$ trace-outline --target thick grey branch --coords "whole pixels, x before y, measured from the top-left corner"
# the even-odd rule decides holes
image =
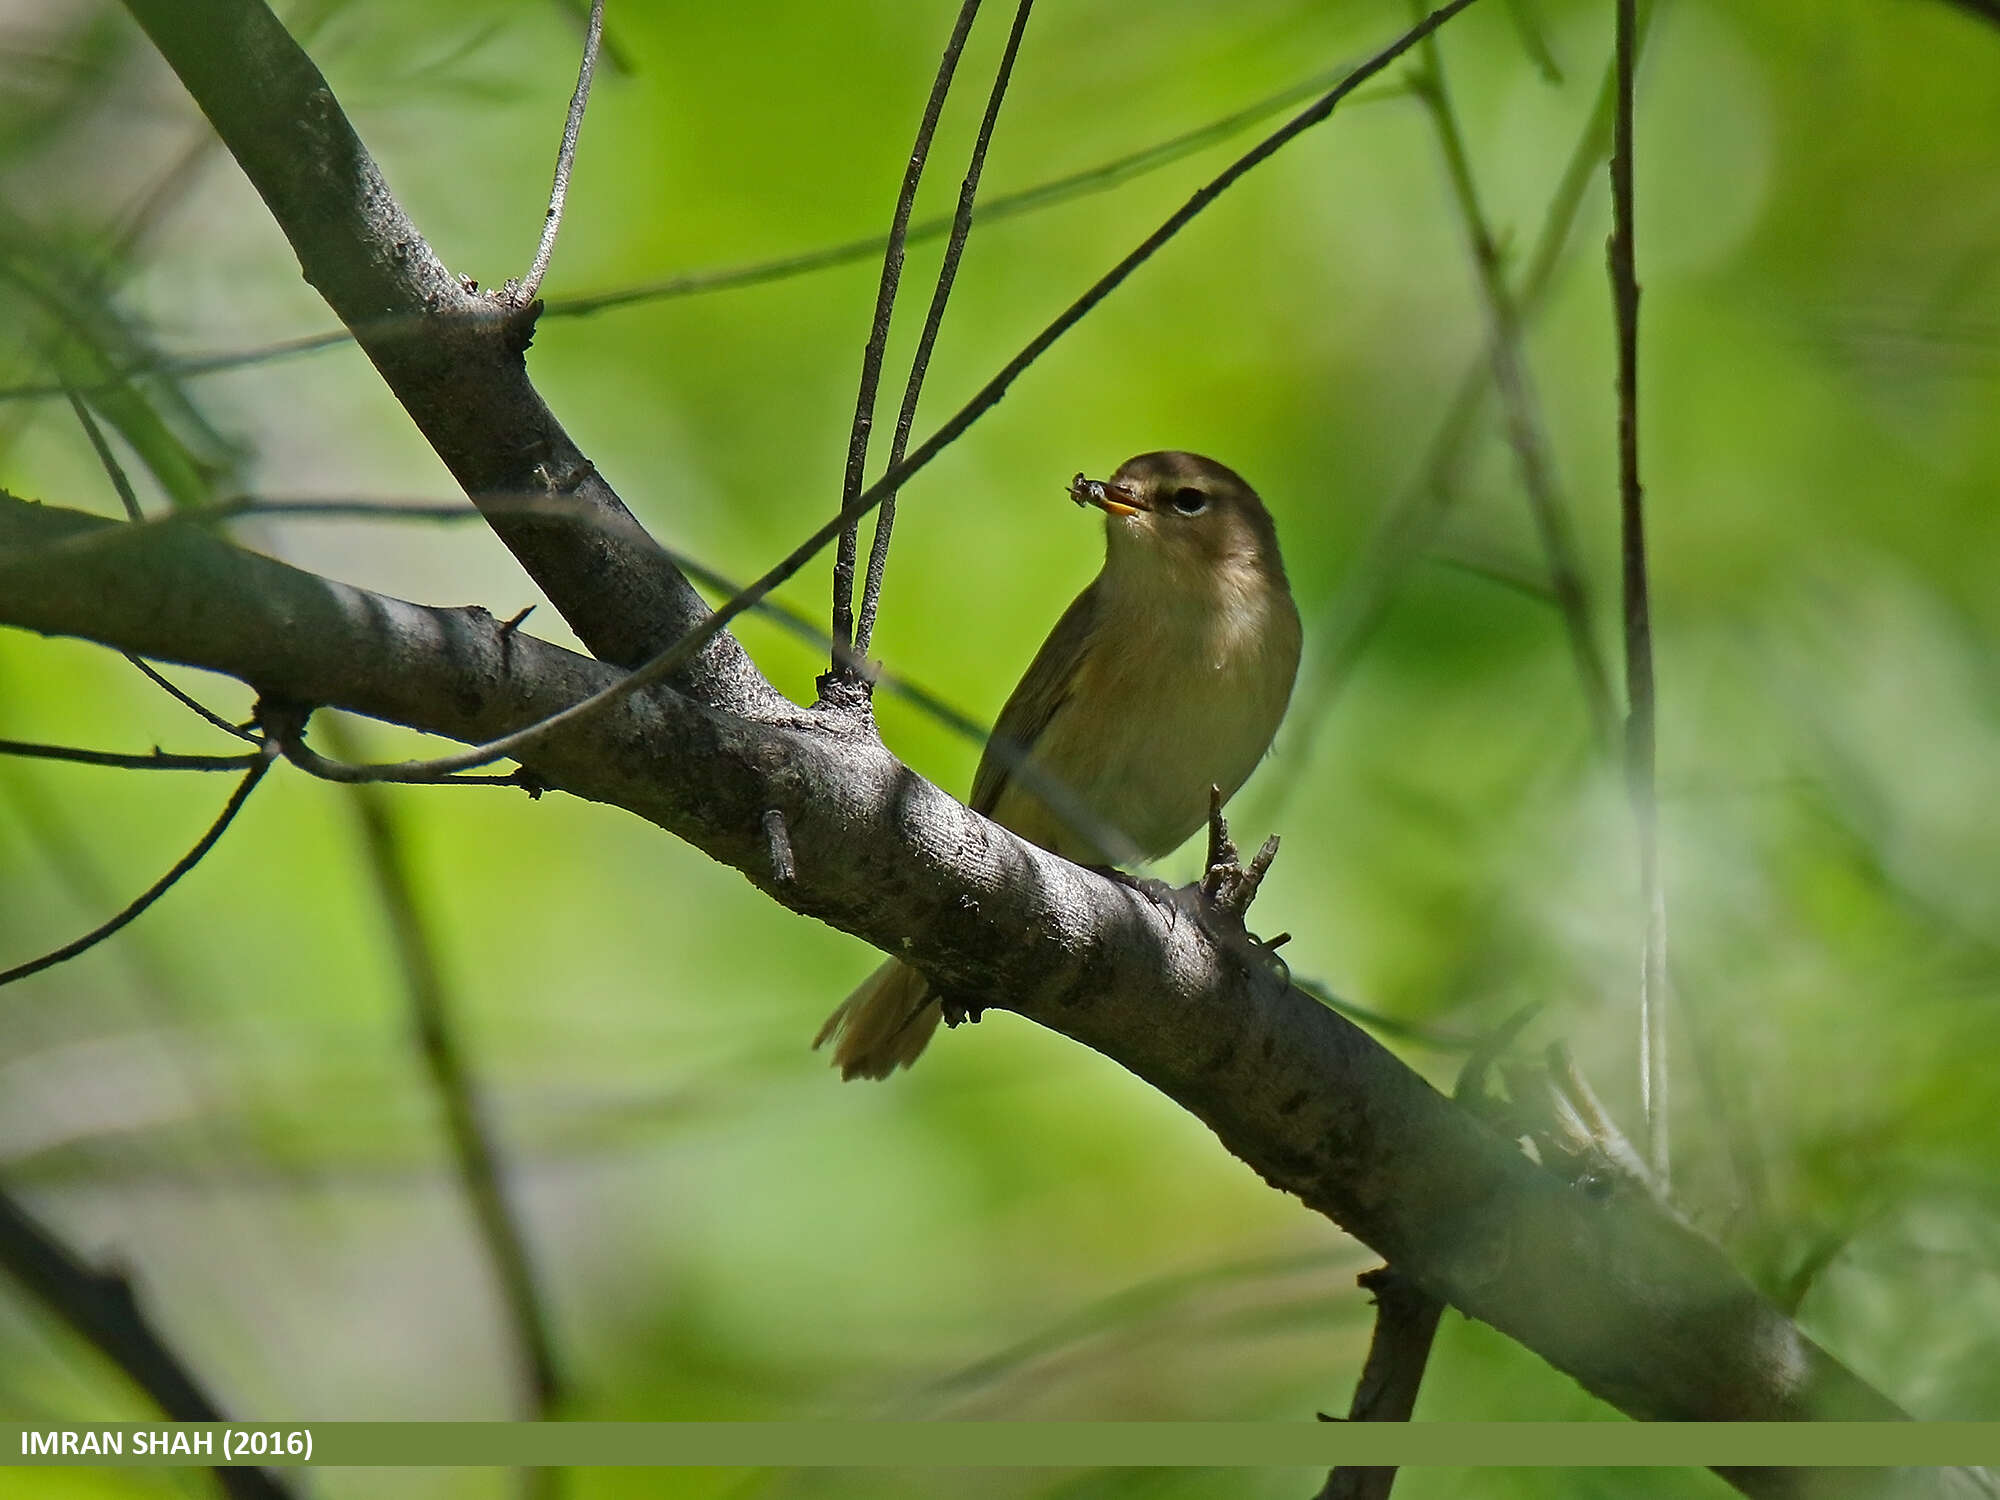
[[[706,607],[563,430],[527,378],[523,359],[534,317],[504,297],[482,297],[452,275],[401,209],[316,67],[261,0],[128,0],[128,8],[166,58],[262,198],[299,256],[302,272],[356,337],[402,405],[475,504],[495,496],[545,495],[572,508],[489,510],[492,526],[596,656],[627,667],[652,656],[708,613]],[[769,701],[771,694],[733,640],[719,636],[691,663],[682,680],[703,699],[739,708]]]
[[[868,732],[800,710],[784,720],[746,718],[658,690],[626,700],[579,732],[557,733],[533,750],[534,770],[560,789],[635,811],[737,869],[780,902],[912,960],[955,996],[1016,1011],[1100,1051],[1199,1115],[1237,1157],[1383,1254],[1418,1286],[1513,1336],[1631,1415],[1648,1419],[1896,1419],[1903,1414],[1812,1342],[1741,1277],[1718,1248],[1634,1190],[1596,1196],[1567,1186],[1430,1086],[1362,1032],[1187,920],[1172,924],[1148,899],[1021,842],[902,767]],[[269,695],[341,707],[468,741],[500,734],[605,685],[616,669],[500,627],[482,610],[429,609],[343,586],[241,550],[183,519],[136,527],[0,497],[0,623],[84,638],[237,676]],[[1749,1494],[1986,1494],[1980,1478],[1960,1470],[1878,1476],[1769,1470],[1730,1475]],[[787,830],[788,870],[775,873],[767,815],[775,809]]]

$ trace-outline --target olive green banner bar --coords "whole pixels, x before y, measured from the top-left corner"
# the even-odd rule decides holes
[[[1023,1467],[1329,1467],[1339,1464],[1475,1467],[1722,1466],[1962,1466],[2000,1463],[2000,1423],[1644,1424],[1632,1423],[1150,1423],[788,1422],[754,1423],[298,1422],[208,1424],[124,1423],[69,1426],[0,1424],[0,1464],[181,1465],[227,1464],[368,1466]]]

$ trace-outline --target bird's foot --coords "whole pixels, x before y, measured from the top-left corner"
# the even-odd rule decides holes
[[[1187,891],[1155,878],[1137,876],[1114,866],[1092,865],[1084,868],[1144,897],[1168,918],[1170,932],[1177,924],[1179,915],[1191,906]]]
[[[984,1007],[951,995],[940,995],[937,1002],[940,1008],[941,1019],[948,1028],[955,1028],[962,1024],[979,1022],[983,1015]]]
[[[1177,889],[1166,882],[1154,878],[1137,876],[1113,865],[1089,865],[1084,868],[1117,884],[1146,896],[1157,905],[1168,906],[1175,904]]]

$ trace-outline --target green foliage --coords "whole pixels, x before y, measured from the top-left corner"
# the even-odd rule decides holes
[[[1660,9],[1645,61],[1639,124],[1644,469],[1652,529],[1680,1197],[1837,1354],[1923,1416],[2000,1415],[2000,1149],[1991,1085],[2000,1052],[2000,590],[1999,34],[1940,3],[1679,0]],[[1098,1057],[996,1012],[884,1086],[841,1086],[804,1044],[875,957],[636,821],[595,806],[474,789],[391,789],[464,1034],[549,1296],[578,1418],[1299,1418],[1344,1408],[1367,1341],[1363,1249],[1250,1175],[1195,1121]],[[497,1417],[518,1409],[509,1345],[410,1038],[399,974],[343,796],[280,771],[199,872],[113,945],[0,994],[0,1176],[91,1251],[131,1264],[174,1341],[244,1415]],[[875,651],[898,671],[988,718],[1099,555],[1096,529],[1062,497],[1069,476],[1160,445],[1212,451],[1260,487],[1282,533],[1316,672],[1369,535],[1420,470],[1450,389],[1484,347],[1484,315],[1426,115],[1391,86],[1344,109],[1229,195],[1107,303],[905,493]],[[1562,1036],[1616,1113],[1634,1127],[1634,840],[1617,772],[1598,758],[1495,405],[1488,401],[1444,526],[1316,723],[1294,721],[1235,808],[1240,836],[1286,838],[1253,925],[1296,932],[1291,964],[1372,1008],[1469,1034],[1540,1001],[1528,1046]],[[330,322],[238,172],[212,151],[125,253],[109,248],[202,124],[124,19],[48,6],[14,50],[48,64],[0,78],[6,384],[87,384],[150,508],[234,492],[399,499],[451,493],[439,466],[353,349],[200,377],[112,379],[163,352],[204,353],[317,331]],[[599,77],[547,296],[562,298],[880,233],[950,8],[793,4],[612,6],[629,72]],[[805,277],[541,323],[529,368],[572,434],[658,536],[732,577],[752,577],[833,510],[876,268],[868,259]],[[451,267],[492,286],[523,269],[537,233],[578,30],[565,4],[355,0],[315,10],[314,54],[414,217]],[[984,180],[994,195],[1032,186],[1189,130],[1388,40],[1406,6],[1082,2],[1036,15]],[[0,761],[0,966],[98,922],[170,864],[222,805],[220,782]],[[1609,6],[1544,0],[1473,9],[1441,42],[1485,207],[1518,275],[1609,53]],[[918,436],[1245,142],[1242,136],[1118,185],[974,230]],[[1600,175],[1526,349],[1608,657],[1618,659],[1612,361]],[[206,747],[214,736],[106,651],[0,635],[0,735],[129,749]],[[472,531],[266,521],[237,534],[303,565],[405,597],[513,611],[537,596],[497,543]],[[1608,1415],[1528,1353],[1448,1314],[1419,1417]],[[13,1295],[0,1295],[0,1410],[28,1419],[130,1412],[118,1378]],[[118,508],[65,402],[0,403],[0,486],[60,504]],[[1003,1472],[952,1493],[1085,1498],[1310,1494],[1311,1476]],[[936,1494],[936,1476],[598,1473],[579,1496]],[[1413,1471],[1398,1495],[1712,1495],[1706,1475]],[[1003,30],[997,7],[974,34],[917,215],[947,212]],[[963,791],[975,748],[885,697],[884,736],[923,775]],[[326,1476],[331,1495],[492,1496],[501,1475]],[[822,660],[766,621],[741,635],[776,683],[803,699]],[[49,1495],[178,1493],[134,1474],[50,1482]],[[927,296],[936,243],[911,251],[906,311]],[[189,682],[232,719],[248,712],[240,686]],[[823,616],[817,566],[781,596]],[[916,333],[910,310],[890,347],[891,382]],[[1406,1054],[1448,1086],[1453,1056]],[[410,737],[362,726],[371,754]]]

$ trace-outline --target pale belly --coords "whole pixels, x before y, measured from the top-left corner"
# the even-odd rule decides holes
[[[1143,643],[1115,628],[1108,639],[1125,645],[1089,651],[1074,690],[1038,738],[1028,757],[1034,776],[1014,776],[994,812],[995,819],[1035,842],[1082,863],[1107,864],[1160,857],[1180,844],[1206,822],[1211,785],[1232,796],[1266,754],[1287,705],[1298,660],[1296,617],[1219,638],[1211,616],[1143,622],[1153,639]],[[1027,784],[1045,777],[1074,795],[1076,816],[1065,817]]]

